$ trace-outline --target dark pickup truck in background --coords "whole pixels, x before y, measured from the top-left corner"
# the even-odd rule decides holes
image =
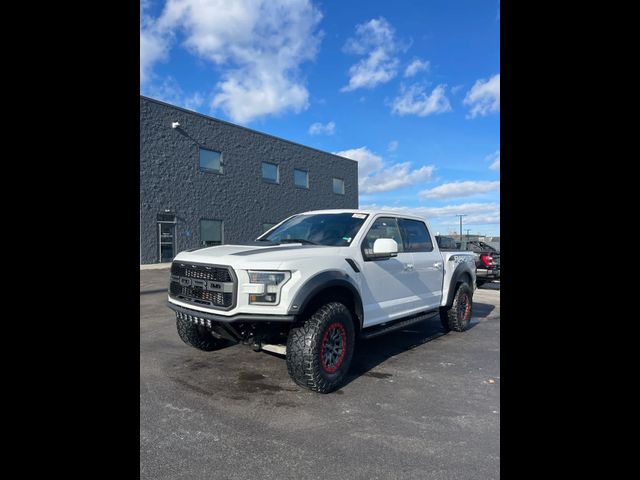
[[[453,237],[440,236],[436,236],[437,243],[441,251],[447,251],[464,250],[471,251],[475,254],[476,260],[476,284],[479,286],[489,281],[500,279],[500,252],[489,244],[481,241],[473,241],[457,242]]]
[[[487,243],[480,241],[467,241],[464,250],[473,251],[476,256],[476,276],[477,274],[476,284],[479,286],[489,281],[500,279],[500,252]]]

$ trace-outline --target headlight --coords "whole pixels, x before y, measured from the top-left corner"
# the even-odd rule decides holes
[[[279,303],[280,292],[282,287],[291,277],[291,273],[287,271],[248,271],[249,279],[250,283],[242,289],[249,294],[249,304],[263,304],[274,305]]]

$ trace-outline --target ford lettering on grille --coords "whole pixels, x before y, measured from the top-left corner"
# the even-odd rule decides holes
[[[200,288],[204,290],[224,292],[233,292],[233,283],[224,283],[212,281],[208,281],[199,279],[194,279],[186,277],[181,277],[173,275],[171,277],[171,282],[176,282],[183,286],[191,286]]]

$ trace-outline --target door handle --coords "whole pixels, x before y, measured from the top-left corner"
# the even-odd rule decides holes
[[[433,265],[436,269],[440,269],[442,266],[442,262],[434,262]]]
[[[414,265],[412,264],[405,264],[404,270],[407,271],[413,271],[414,269]]]

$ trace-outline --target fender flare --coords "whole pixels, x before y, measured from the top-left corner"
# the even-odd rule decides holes
[[[323,290],[327,288],[336,286],[345,287],[354,295],[354,304],[360,325],[362,327],[363,311],[362,300],[359,290],[355,281],[350,275],[342,271],[336,270],[331,270],[317,274],[306,281],[300,288],[295,295],[288,310],[288,314],[298,314],[304,311],[310,300]]]
[[[447,300],[446,305],[447,307],[452,305],[453,300],[455,293],[455,287],[463,275],[468,274],[473,280],[473,275],[471,269],[467,263],[468,262],[462,262],[457,266],[452,275],[447,296]],[[473,285],[469,286],[473,289]]]

